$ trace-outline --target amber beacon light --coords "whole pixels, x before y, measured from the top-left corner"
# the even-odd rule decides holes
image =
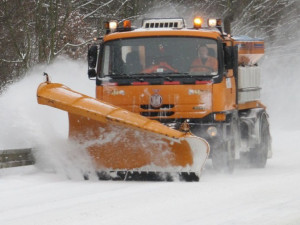
[[[194,20],[193,24],[194,22],[194,28],[198,29],[201,28],[203,22],[202,18],[198,17],[195,17]]]
[[[131,21],[129,20],[124,20],[123,25],[124,28],[130,29],[131,27]]]

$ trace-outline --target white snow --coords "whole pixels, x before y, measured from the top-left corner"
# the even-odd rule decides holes
[[[79,92],[94,96],[95,83],[87,79],[85,64],[59,58],[53,65],[35,68],[21,81],[11,86],[9,90],[0,97],[1,110],[0,115],[0,148],[9,148],[39,146],[42,150],[38,165],[0,170],[0,225],[25,225],[110,224],[195,224],[238,225],[242,224],[279,225],[300,225],[300,153],[299,149],[300,123],[298,112],[300,108],[298,87],[300,82],[300,60],[269,56],[264,61],[262,67],[263,102],[267,104],[270,117],[273,146],[273,158],[269,160],[265,169],[257,169],[237,168],[233,174],[217,174],[213,170],[209,159],[200,182],[189,183],[185,182],[121,182],[99,181],[94,177],[88,181],[83,180],[80,173],[83,168],[89,168],[90,164],[81,151],[72,154],[72,147],[66,142],[67,134],[67,114],[61,111],[37,104],[35,94],[38,84],[43,81],[42,72],[49,72],[53,82],[60,82]]]
[[[299,192],[300,184],[300,175],[299,154],[297,142],[300,132],[287,132],[275,131],[273,135],[274,141],[274,158],[268,162],[267,169],[237,169],[233,175],[219,174],[214,173],[209,164],[199,183],[185,183],[175,182],[171,183],[139,182],[120,182],[68,180],[60,174],[44,172],[32,166],[24,168],[5,169],[0,171],[0,224],[36,224],[40,225],[47,224],[230,224],[299,224],[300,218],[300,196]]]

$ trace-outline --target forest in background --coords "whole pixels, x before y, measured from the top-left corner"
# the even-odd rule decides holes
[[[27,70],[36,64],[45,63],[50,64],[58,55],[65,55],[73,59],[86,59],[87,47],[93,38],[104,34],[103,22],[112,19],[122,20],[127,19],[132,20],[134,25],[140,26],[142,18],[173,17],[183,17],[190,27],[194,16],[201,16],[205,19],[209,18],[218,18],[231,21],[232,25],[231,30],[232,35],[246,35],[252,37],[265,38],[268,53],[279,51],[287,53],[290,49],[284,49],[284,44],[299,37],[300,9],[300,0],[294,0],[176,0],[25,0],[0,0],[0,94],[11,83],[23,77]]]

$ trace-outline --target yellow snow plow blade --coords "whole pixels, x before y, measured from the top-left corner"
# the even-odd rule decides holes
[[[39,85],[37,92],[38,103],[51,106],[69,112],[69,137],[74,140],[84,145],[92,157],[95,163],[97,171],[105,172],[105,176],[116,171],[128,178],[128,174],[133,176],[134,172],[138,174],[165,173],[171,174],[175,173],[184,175],[184,179],[199,180],[201,172],[209,153],[209,146],[207,142],[201,138],[172,129],[158,122],[120,108],[74,91],[61,84],[45,82]]]

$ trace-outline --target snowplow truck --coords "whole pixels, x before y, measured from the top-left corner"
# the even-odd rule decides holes
[[[37,95],[39,103],[65,110],[69,115],[69,137],[84,145],[94,160],[99,176],[106,179],[140,179],[158,177],[162,179],[173,179],[174,174],[185,180],[198,180],[207,158],[211,158],[213,167],[218,170],[233,171],[236,159],[245,158],[253,167],[264,167],[271,154],[271,141],[268,118],[265,107],[260,100],[260,71],[258,62],[264,53],[264,41],[247,37],[234,37],[222,31],[222,21],[218,19],[208,19],[206,28],[203,25],[203,19],[196,17],[191,28],[186,27],[185,22],[182,18],[143,19],[141,28],[132,27],[130,20],[105,22],[106,34],[99,38],[88,49],[88,77],[96,81],[96,98],[89,97],[74,91],[61,84],[57,84],[47,81],[39,86]]]

